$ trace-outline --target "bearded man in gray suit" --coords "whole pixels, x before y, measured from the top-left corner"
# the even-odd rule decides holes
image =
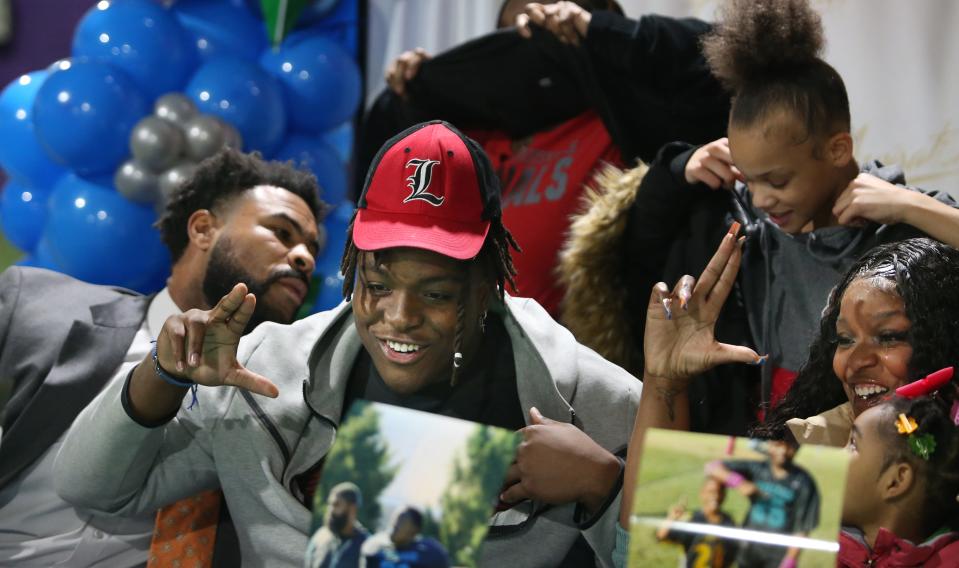
[[[92,285],[43,269],[13,267],[0,274],[0,547],[0,565],[37,566],[136,566],[145,564],[155,515],[129,519],[109,519],[71,506],[57,496],[52,483],[52,465],[64,435],[74,418],[112,380],[121,380],[148,353],[166,317],[192,309],[209,309],[239,281],[258,291],[257,312],[246,331],[263,321],[291,322],[305,299],[318,250],[317,220],[322,209],[315,177],[285,164],[263,161],[257,156],[226,149],[202,163],[195,174],[173,195],[156,225],[173,258],[172,274],[159,294],[147,297],[123,289]]]

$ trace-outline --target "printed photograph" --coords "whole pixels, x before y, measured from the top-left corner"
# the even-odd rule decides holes
[[[777,568],[781,566],[815,567],[835,565],[848,458],[843,449],[776,441],[761,441],[735,437],[651,429],[647,435],[630,526],[629,566],[685,566],[689,568]]]
[[[312,568],[416,568],[475,567],[508,466],[513,461],[518,439],[513,431],[383,404],[359,401],[353,405],[338,431],[334,446],[326,460],[314,500],[314,532],[308,546],[305,566]]]

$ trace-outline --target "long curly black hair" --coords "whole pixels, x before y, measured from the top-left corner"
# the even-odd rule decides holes
[[[925,482],[922,512],[923,532],[928,535],[945,526],[955,527],[959,517],[959,429],[951,419],[950,412],[957,393],[956,378],[935,394],[908,399],[897,396],[880,407],[884,414],[879,431],[888,445],[882,470],[894,463],[909,462]],[[934,449],[928,458],[921,457],[910,447],[909,437],[899,432],[896,426],[896,419],[900,413],[915,420],[918,429],[911,435],[918,437],[929,435],[934,441]]]
[[[729,125],[749,127],[774,113],[785,111],[796,117],[806,130],[799,143],[810,137],[821,140],[838,132],[850,132],[850,117],[848,97],[843,81],[836,70],[820,58],[825,42],[821,18],[806,0],[728,0],[713,31],[703,38],[703,51],[713,73],[733,94]]]
[[[316,178],[308,171],[298,169],[290,162],[265,161],[259,153],[246,154],[231,148],[226,148],[201,162],[194,174],[174,192],[155,226],[159,229],[163,241],[171,252],[172,261],[176,262],[186,249],[189,239],[186,229],[188,220],[195,211],[202,209],[212,210],[258,185],[269,185],[283,188],[303,199],[318,222],[325,211],[325,206],[319,197],[319,188]]]
[[[836,327],[842,298],[850,283],[861,278],[881,278],[894,282],[896,290],[903,300],[911,326],[906,338],[913,350],[909,365],[909,379],[914,380],[947,366],[959,363],[959,251],[949,246],[928,238],[916,238],[878,246],[866,254],[851,267],[831,292],[822,316],[818,334],[811,346],[807,360],[800,369],[793,385],[780,402],[768,412],[765,422],[754,428],[751,433],[755,437],[780,439],[786,436],[786,421],[792,418],[804,418],[824,412],[849,400],[833,370],[833,360],[838,341]]]

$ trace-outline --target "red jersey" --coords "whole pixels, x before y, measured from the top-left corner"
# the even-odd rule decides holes
[[[481,144],[489,156],[502,184],[503,223],[523,250],[514,256],[517,290],[508,290],[512,294],[535,299],[555,318],[564,292],[555,275],[559,250],[566,238],[571,215],[580,211],[582,206],[581,196],[585,186],[592,178],[597,168],[604,162],[620,165],[620,154],[599,117],[591,111],[569,120],[550,130],[535,134],[526,146],[514,152],[514,141],[502,132],[472,132],[468,134]]]

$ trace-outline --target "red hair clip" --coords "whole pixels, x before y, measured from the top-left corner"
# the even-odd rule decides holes
[[[930,374],[923,378],[900,387],[896,389],[896,394],[905,398],[914,398],[934,392],[946,384],[952,379],[954,372],[954,367],[950,366]]]

